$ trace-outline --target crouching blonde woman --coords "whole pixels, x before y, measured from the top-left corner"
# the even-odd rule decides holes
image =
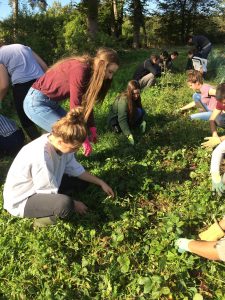
[[[77,178],[100,186],[105,193],[110,196],[114,196],[112,189],[101,179],[88,173],[76,160],[73,152],[77,152],[86,138],[87,134],[83,114],[83,108],[77,107],[67,113],[67,115],[55,123],[52,127],[51,133],[45,134],[23,147],[14,160],[9,170],[4,187],[3,195],[4,199],[4,207],[8,212],[14,216],[29,218],[36,218],[35,223],[36,226],[43,226],[55,223],[57,217],[64,219],[68,217],[74,212],[81,214],[87,213],[87,208],[85,204],[72,198],[73,197],[67,195],[67,190],[75,187]]]

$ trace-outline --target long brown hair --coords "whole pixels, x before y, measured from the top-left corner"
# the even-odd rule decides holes
[[[83,96],[82,100],[82,104],[85,108],[85,120],[87,120],[92,110],[94,105],[97,100],[101,103],[104,99],[108,90],[110,87],[112,80],[108,79],[105,80],[105,76],[107,67],[111,64],[115,64],[119,66],[119,61],[117,52],[115,50],[108,48],[100,48],[97,52],[95,57],[93,59],[93,67],[92,65],[93,72],[86,92]]]
[[[135,100],[133,98],[133,91],[139,89],[140,91],[140,86],[139,82],[135,80],[132,80],[128,82],[128,83],[126,91],[123,93],[121,94],[124,95],[126,97],[128,106],[128,119],[130,126],[134,126],[133,125],[135,121],[135,116],[138,108],[142,108],[141,99],[140,95],[139,98]]]
[[[62,63],[69,60],[75,60],[79,61],[83,63],[90,64],[92,64],[93,59],[92,58],[90,55],[86,54],[85,54],[81,56],[76,56],[74,55],[69,57],[65,57],[59,60],[50,67],[48,69],[46,72],[48,72],[56,67]]]
[[[115,64],[119,66],[119,60],[117,52],[112,49],[103,47],[99,48],[94,58],[88,55],[78,56],[73,56],[62,59],[55,63],[52,67],[48,69],[48,71],[54,68],[60,64],[67,60],[77,60],[83,63],[89,64],[91,68],[92,72],[90,80],[87,89],[82,98],[82,105],[84,108],[84,117],[86,122],[92,110],[94,105],[97,100],[101,103],[104,99],[108,90],[109,90],[112,80],[108,79],[105,80],[105,76],[107,67],[111,64]]]
[[[62,118],[52,125],[52,133],[55,137],[59,137],[62,138],[63,142],[67,143],[74,144],[77,142],[79,143],[83,143],[87,135],[87,133],[84,118],[84,113],[83,115],[84,110],[83,107],[79,106],[69,111],[66,116]]]

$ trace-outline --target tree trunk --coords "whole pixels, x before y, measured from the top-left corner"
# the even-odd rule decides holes
[[[17,24],[19,9],[19,5],[18,0],[14,0],[12,1],[13,17],[13,37],[14,41],[16,41],[17,35]]]
[[[86,1],[87,7],[87,24],[89,36],[94,39],[98,31],[98,10],[99,0],[88,0]]]
[[[134,0],[132,1],[133,11],[133,27],[134,31],[133,38],[133,47],[135,48],[139,48],[141,44],[140,41],[140,30],[141,26],[144,22],[143,23],[143,18],[142,5],[140,0]]]
[[[113,35],[117,38],[122,35],[122,31],[123,17],[123,12],[124,0],[112,0],[112,31]]]

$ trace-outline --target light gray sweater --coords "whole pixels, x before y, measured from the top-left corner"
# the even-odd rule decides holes
[[[64,173],[65,173],[71,176],[79,176],[86,170],[76,161],[73,153],[58,155],[48,139],[49,134],[45,134],[28,144],[22,148],[14,160],[9,170],[4,187],[3,195],[4,201],[4,208],[11,214],[15,216],[23,217],[25,207],[28,197],[37,193],[56,194],[58,191]]]

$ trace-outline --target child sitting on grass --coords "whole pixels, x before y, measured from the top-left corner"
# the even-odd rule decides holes
[[[84,215],[87,211],[86,205],[79,201],[77,201],[68,195],[69,188],[73,188],[76,193],[77,177],[82,180],[99,185],[108,196],[114,196],[112,189],[102,180],[86,171],[76,160],[73,152],[77,152],[86,138],[87,134],[83,114],[83,110],[80,106],[72,110],[64,117],[55,123],[52,127],[51,133],[45,134],[23,147],[14,160],[9,170],[4,187],[3,195],[4,201],[4,207],[8,212],[14,216],[30,218],[38,218],[35,222],[35,226],[43,226],[55,223],[57,217],[64,219],[68,217],[74,212]]]
[[[189,117],[192,119],[196,119],[208,121],[211,115],[217,104],[216,98],[215,97],[216,89],[210,85],[208,84],[203,83],[203,79],[202,74],[198,71],[194,70],[190,70],[187,74],[188,75],[187,82],[190,88],[194,90],[195,92],[193,95],[193,101],[186,105],[180,108],[179,111],[183,111],[187,110],[191,108],[197,107],[199,108],[201,112],[193,114]]]
[[[137,80],[132,80],[128,82],[126,91],[119,95],[115,100],[110,109],[108,120],[108,124],[111,130],[118,133],[122,131],[127,138],[131,145],[134,145],[134,139],[130,129],[139,126],[144,134],[146,127],[146,122],[143,118],[145,113],[141,103],[140,90],[140,86]]]

